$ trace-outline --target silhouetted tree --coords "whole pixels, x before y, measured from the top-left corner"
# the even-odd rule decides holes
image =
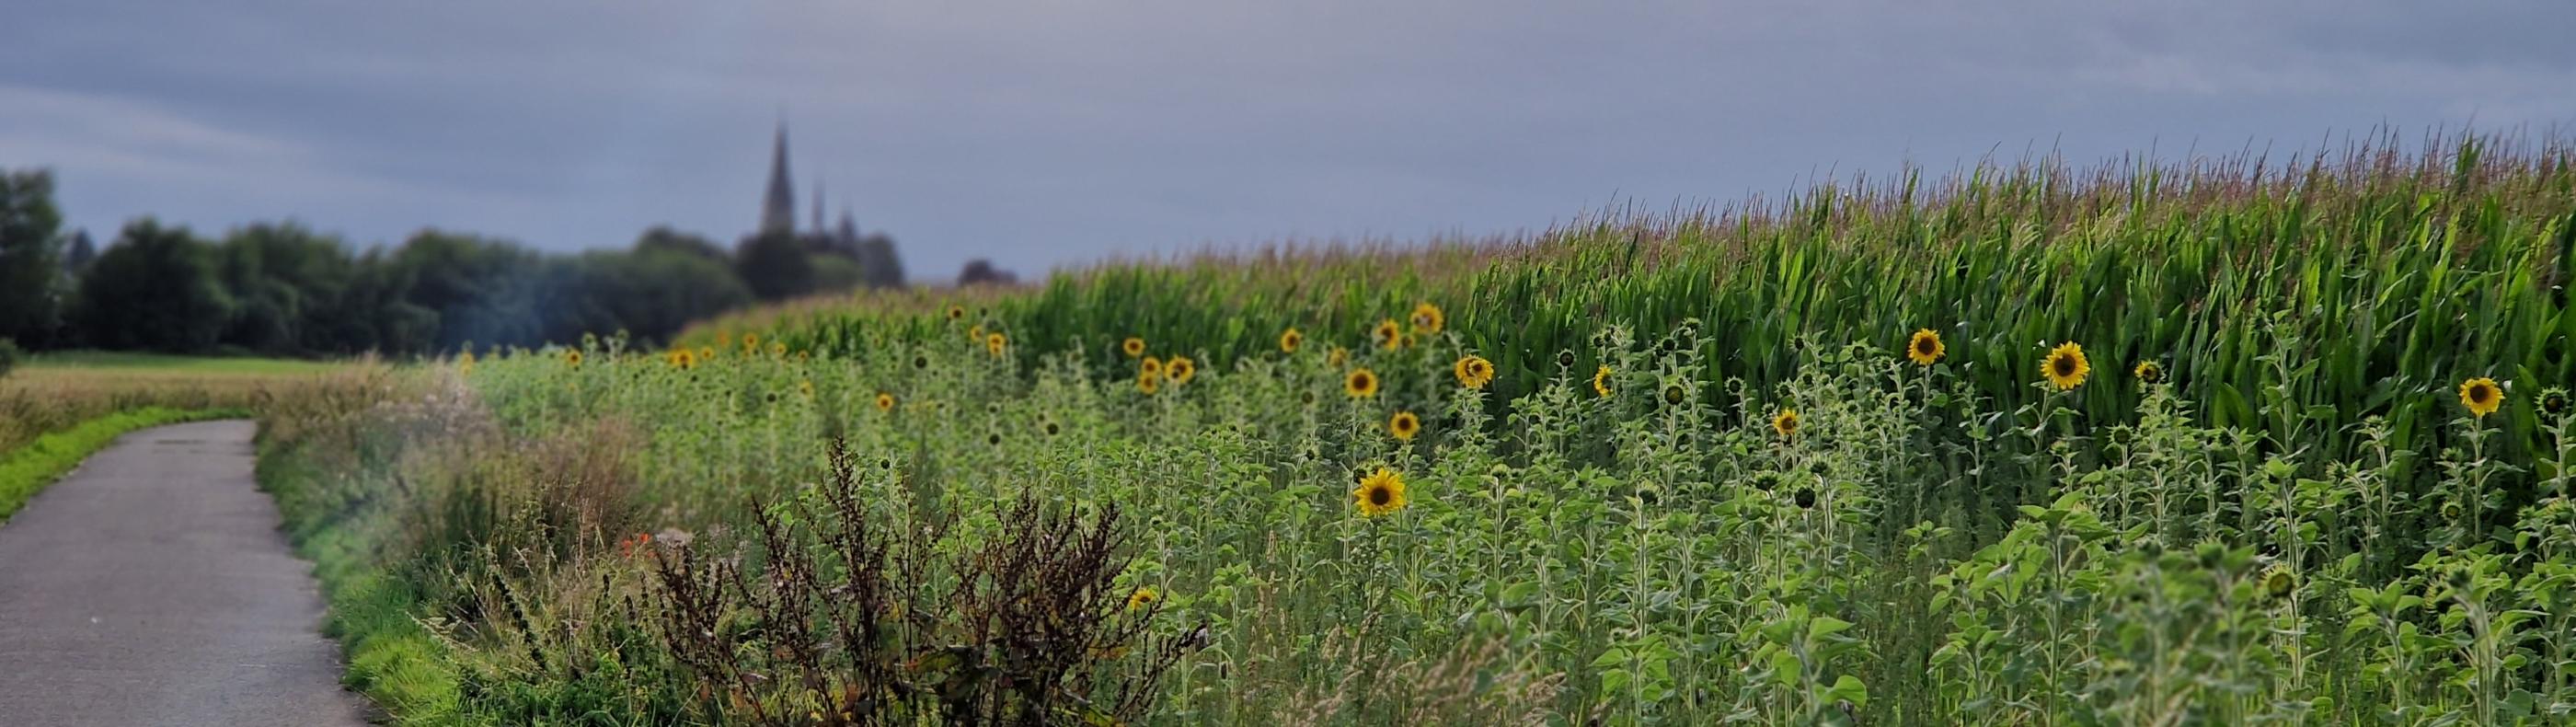
[[[1008,271],[997,269],[989,259],[978,258],[970,261],[965,266],[958,279],[958,286],[969,286],[983,284],[1013,284],[1017,282],[1016,276]]]
[[[143,349],[179,353],[202,353],[216,346],[232,313],[232,303],[219,281],[213,248],[195,239],[184,227],[163,227],[149,217],[127,224],[118,241],[100,255],[81,277],[75,315],[86,344],[115,349]]]
[[[736,270],[744,283],[756,297],[762,300],[777,300],[805,294],[815,289],[813,265],[804,247],[794,235],[783,232],[769,232],[745,238],[738,247],[735,259]]]
[[[41,348],[49,343],[60,321],[62,281],[58,263],[60,214],[53,200],[53,178],[48,170],[16,172],[0,170],[0,337]]]

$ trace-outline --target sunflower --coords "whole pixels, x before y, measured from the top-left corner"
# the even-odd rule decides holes
[[[1667,382],[1662,393],[1664,402],[1667,406],[1678,407],[1686,401],[1687,390],[1682,384],[1677,382]]]
[[[1157,393],[1160,389],[1163,377],[1159,370],[1149,370],[1140,373],[1137,382],[1137,386],[1140,392],[1149,396]]]
[[[1174,385],[1187,384],[1195,376],[1195,362],[1187,357],[1175,355],[1165,362],[1165,376],[1169,378]]]
[[[470,375],[476,366],[477,361],[475,355],[472,351],[468,350],[462,354],[459,360],[459,369],[460,373]]]
[[[2462,403],[2476,416],[2481,418],[2497,410],[2502,404],[2504,393],[2493,379],[2485,377],[2468,379],[2459,387],[2459,397]]]
[[[1570,350],[1561,350],[1555,359],[1561,368],[1570,370],[1576,365],[1577,361],[1575,354]]]
[[[1159,594],[1153,589],[1149,587],[1140,587],[1133,592],[1127,601],[1127,607],[1132,610],[1141,610],[1153,606],[1159,599]]]
[[[1425,334],[1438,334],[1445,325],[1445,315],[1439,307],[1427,301],[1418,303],[1410,317],[1410,321],[1415,332]]]
[[[809,399],[815,395],[816,391],[815,387],[811,380],[800,380],[799,388],[801,395]]]
[[[1417,415],[1409,411],[1399,411],[1390,418],[1387,431],[1399,441],[1411,441],[1420,431],[1421,423]]]
[[[1059,435],[1062,430],[1061,425],[1057,422],[1051,419],[1047,419],[1042,422],[1042,426],[1044,434],[1049,437],[1054,437]]]
[[[701,347],[697,353],[697,359],[701,362],[712,362],[716,357],[716,349],[712,347]]]
[[[1402,343],[1402,330],[1393,318],[1386,318],[1376,325],[1372,332],[1372,340],[1376,342],[1380,348],[1390,350],[1398,348]]]
[[[912,360],[912,365],[918,370],[925,370],[929,367],[930,363],[926,355],[917,353]]]
[[[2569,409],[2569,400],[2567,391],[2562,388],[2552,387],[2543,391],[2539,401],[2542,411],[2553,416],[2565,414]]]
[[[1355,501],[1363,515],[1372,517],[1390,514],[1407,507],[1406,486],[1399,474],[1390,469],[1381,467],[1361,480],[1358,486],[1352,491]]]
[[[891,412],[895,407],[897,402],[896,397],[889,392],[880,391],[874,398],[874,404],[877,409],[882,412]]]
[[[773,357],[784,357],[788,351],[787,345],[782,342],[774,342],[770,344],[770,352]]]
[[[1813,487],[1801,487],[1794,494],[1792,499],[1795,505],[1802,509],[1812,509],[1817,499],[1817,493]]]
[[[675,349],[670,354],[670,362],[672,366],[684,370],[693,369],[696,365],[696,354],[688,349]]]
[[[1461,385],[1471,389],[1481,389],[1494,378],[1494,370],[1491,362],[1479,356],[1469,355],[1459,359],[1453,366],[1454,373]]]
[[[960,320],[965,316],[965,311],[961,305],[952,305],[947,308],[946,313],[947,318],[952,321]]]
[[[760,337],[757,333],[745,333],[741,340],[741,346],[745,352],[758,352]]]
[[[1121,350],[1128,358],[1139,358],[1146,352],[1146,343],[1141,337],[1131,336],[1124,339],[1121,345]]]
[[[1793,409],[1784,408],[1774,415],[1771,421],[1771,427],[1781,438],[1789,438],[1795,435],[1801,424],[1799,414]]]
[[[1911,335],[1907,348],[1907,358],[1920,365],[1930,366],[1946,356],[1946,347],[1938,333],[1930,329],[1919,329]]]
[[[970,341],[974,341],[979,342],[985,339],[986,328],[980,323],[971,327],[968,332]]]
[[[1375,396],[1379,388],[1379,380],[1372,370],[1363,367],[1355,369],[1347,374],[1345,380],[1345,393],[1352,398],[1366,398]]]
[[[989,353],[996,357],[1004,355],[1008,344],[1008,340],[1004,333],[996,332],[991,332],[984,337],[985,345]]]
[[[2071,390],[2083,384],[2090,374],[2090,366],[2079,344],[2070,341],[2060,345],[2050,351],[2043,362],[2043,373],[2060,391]]]
[[[2141,361],[2133,369],[2134,375],[2143,383],[2152,384],[2163,383],[2165,374],[2160,365],[2153,361]]]
[[[1295,353],[1300,347],[1304,336],[1297,328],[1289,327],[1279,335],[1278,344],[1283,353]]]
[[[1602,365],[1596,371],[1592,378],[1592,386],[1598,396],[1607,397],[1612,393],[1611,383],[1612,369],[1606,365]]]
[[[1161,359],[1154,357],[1144,357],[1139,364],[1139,374],[1158,376],[1162,375],[1164,371],[1164,365]]]
[[[2285,565],[2276,565],[2265,572],[2261,583],[2264,593],[2273,598],[2282,598],[2290,595],[2296,586],[2295,574]]]
[[[571,367],[579,367],[583,363],[584,357],[582,350],[575,349],[567,351],[564,357],[565,363]]]
[[[1335,368],[1340,368],[1346,365],[1348,361],[1348,350],[1339,346],[1334,346],[1329,349],[1327,356],[1327,364]]]

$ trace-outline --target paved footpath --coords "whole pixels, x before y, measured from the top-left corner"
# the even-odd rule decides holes
[[[318,633],[324,608],[308,563],[292,556],[273,503],[253,482],[252,422],[235,420],[178,425],[131,432],[39,495],[0,528],[0,725],[364,725],[364,700],[341,689],[337,647]]]

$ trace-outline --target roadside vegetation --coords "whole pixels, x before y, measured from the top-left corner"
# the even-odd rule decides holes
[[[813,301],[707,323],[667,349],[596,337],[574,346],[468,351],[400,380],[352,380],[268,408],[261,474],[323,570],[356,682],[406,723],[865,724],[946,720],[1306,724],[1453,723],[2559,723],[2576,707],[2576,528],[2566,282],[2576,241],[2576,154],[2563,144],[2471,139],[2322,156],[2077,172],[2047,163],[1857,183],[1770,205],[1593,220],[1526,239],[1109,265],[1023,291],[910,292]]]
[[[372,367],[372,362],[330,363],[265,359],[203,358],[118,353],[60,352],[16,360],[14,371],[0,366],[0,522],[4,522],[34,495],[126,432],[167,424],[251,416],[256,409],[311,384],[315,378],[344,367]]]

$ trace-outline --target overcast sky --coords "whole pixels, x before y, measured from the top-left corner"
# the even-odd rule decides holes
[[[2165,156],[2270,145],[2286,151],[2377,126],[2544,130],[2576,120],[2576,4],[2566,0],[2081,2],[1840,0],[1747,3],[1326,0],[1231,1],[489,0],[8,0],[0,18],[0,167],[53,167],[68,220],[104,241],[126,220],[146,213],[212,234],[253,221],[293,218],[361,244],[393,243],[424,226],[481,233],[553,250],[627,246],[644,227],[664,223],[729,243],[756,225],[775,124],[788,122],[802,223],[818,178],[835,217],[845,203],[863,228],[893,233],[915,279],[950,278],[968,257],[988,256],[1025,274],[1096,258],[1293,239],[1422,237],[1534,229],[1618,202],[1658,208],[1778,194],[1824,173],[1891,170],[1909,161],[1935,169],[2052,146],[2082,161],[2155,147]]]

